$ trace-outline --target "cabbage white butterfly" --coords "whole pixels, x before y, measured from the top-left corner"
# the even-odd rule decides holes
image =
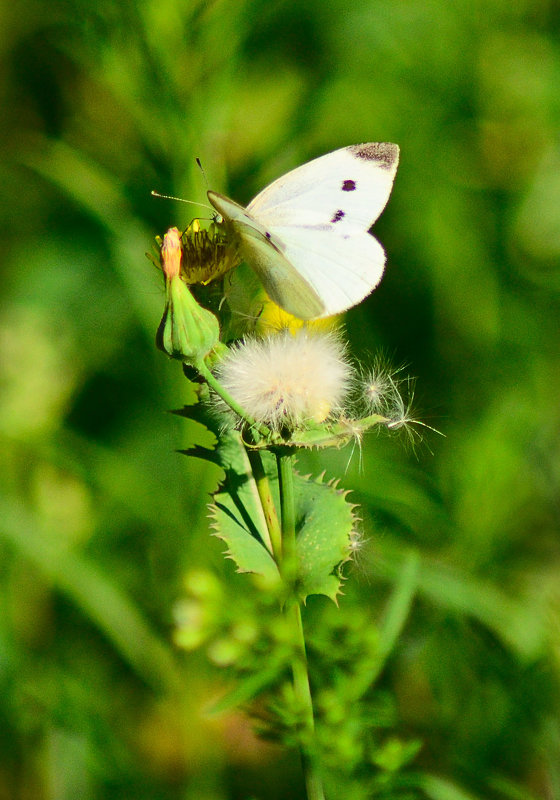
[[[289,313],[304,320],[326,317],[343,312],[361,301],[378,285],[384,269],[385,253],[379,242],[368,232],[388,201],[399,159],[399,146],[389,143],[367,143],[345,147],[313,160],[277,179],[257,195],[246,208],[215,191],[208,191],[208,198],[222,219],[227,233],[241,256],[256,272],[271,299]]]

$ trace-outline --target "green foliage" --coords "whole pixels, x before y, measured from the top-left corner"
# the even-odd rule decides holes
[[[295,473],[296,542],[298,567],[294,577],[299,595],[303,601],[311,594],[323,594],[335,600],[340,590],[341,582],[340,565],[349,558],[354,528],[353,506],[347,502],[344,492],[320,479],[313,480]],[[236,487],[231,494],[229,488],[215,495],[212,511],[214,533],[227,544],[227,555],[234,560],[239,571],[258,574],[271,581],[279,577],[277,567],[264,543],[268,540],[266,524],[258,502],[257,490],[253,480],[242,475],[236,475]],[[278,501],[277,482],[271,477],[271,488]],[[256,521],[257,529],[252,528]]]
[[[395,590],[385,609],[385,619],[376,624],[366,612],[355,608],[318,605],[309,632],[308,647],[316,703],[315,721],[326,781],[334,796],[359,798],[400,796],[400,783],[408,784],[415,798],[418,779],[409,767],[422,745],[418,740],[406,740],[398,735],[398,716],[395,703],[389,692],[375,685],[383,663],[397,642],[394,629],[388,637],[388,618],[401,630],[411,609],[408,575]],[[304,712],[292,686],[289,669],[297,649],[292,627],[281,612],[282,591],[279,583],[244,576],[243,592],[229,595],[210,573],[190,573],[185,581],[186,594],[176,607],[176,643],[187,649],[205,646],[209,661],[226,673],[231,686],[210,710],[222,714],[240,704],[246,704],[261,736],[292,748],[297,745]],[[403,588],[410,599],[403,604]]]
[[[264,543],[269,541],[266,525],[258,500],[257,489],[252,479],[246,479],[234,492],[224,491],[215,495],[212,509],[213,527],[216,535],[227,544],[227,556],[235,562],[239,572],[255,573],[270,580],[279,579],[278,570],[270,552]]]
[[[272,584],[280,579],[279,572],[271,553],[271,543],[250,462],[240,434],[236,430],[220,431],[219,416],[212,414],[207,405],[198,402],[179,411],[181,417],[196,419],[211,428],[217,440],[213,448],[197,447],[185,452],[217,464],[223,469],[224,479],[218,492],[214,494],[211,509],[213,532],[227,544],[226,555],[234,561],[239,572],[258,574]],[[323,475],[314,480],[295,471],[294,478],[297,571],[293,577],[299,597],[304,601],[310,594],[323,594],[336,601],[342,582],[341,565],[350,558],[356,535],[355,506],[347,500],[347,492],[337,488],[334,482],[326,482]],[[260,450],[265,466],[266,476],[276,507],[280,505],[276,463],[272,454]],[[207,391],[201,385],[199,395],[204,397]]]
[[[323,479],[305,479],[296,475],[295,487],[296,517],[296,544],[299,563],[298,586],[299,595],[304,601],[310,594],[323,594],[335,601],[340,590],[341,578],[338,568],[341,563],[349,559],[355,522],[352,505],[348,502],[345,492],[332,483],[325,483]]]

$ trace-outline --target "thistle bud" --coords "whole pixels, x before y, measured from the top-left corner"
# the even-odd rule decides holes
[[[166,285],[166,303],[164,313],[156,335],[156,345],[170,356],[195,366],[203,360],[214,348],[219,341],[219,324],[217,318],[209,311],[199,305],[180,276],[182,255],[180,235],[177,228],[171,228],[164,236],[161,251],[161,259]]]

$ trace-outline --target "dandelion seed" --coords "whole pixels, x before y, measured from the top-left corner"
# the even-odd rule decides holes
[[[357,415],[379,414],[383,416],[388,416],[388,410],[395,406],[395,401],[400,395],[400,386],[403,382],[403,378],[397,377],[404,367],[393,368],[383,354],[375,356],[371,367],[363,372],[356,384],[356,388],[354,392],[354,405]]]
[[[397,384],[391,373],[389,367],[385,364],[381,358],[377,358],[369,372],[365,374],[362,380],[362,386],[363,396],[369,412],[377,412],[382,411],[390,400],[391,395],[395,392]]]
[[[344,474],[348,472],[356,450],[358,450],[358,470],[361,474],[363,470],[363,461],[362,442],[364,434],[364,430],[353,419],[346,419],[341,421],[347,430],[347,434],[351,437],[352,447],[346,463]]]
[[[349,537],[349,546],[348,550],[350,559],[355,559],[357,555],[363,548],[365,541],[365,537],[359,530],[353,529]]]
[[[401,393],[397,390],[394,396],[393,406],[388,412],[388,416],[390,420],[387,424],[387,429],[392,431],[402,429],[405,431],[412,449],[414,452],[416,444],[422,442],[423,438],[420,432],[412,426],[420,426],[436,433],[441,436],[446,436],[435,428],[413,417],[411,409],[414,398],[414,389],[409,378],[409,398],[406,402]]]
[[[293,430],[307,423],[320,423],[339,411],[351,385],[352,371],[343,342],[335,333],[304,329],[293,332],[286,330],[262,339],[250,338],[232,347],[216,370],[216,377],[225,389],[253,419],[277,431],[284,429]],[[217,399],[216,404],[221,411],[226,410],[223,403]]]

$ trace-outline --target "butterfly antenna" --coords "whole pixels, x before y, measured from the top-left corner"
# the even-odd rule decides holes
[[[152,189],[151,195],[163,199],[167,199],[197,206],[209,209],[210,211],[214,212],[214,209],[210,206],[206,204],[195,201],[191,201],[186,199],[174,196],[166,195],[160,193]]]
[[[206,174],[202,165],[200,158],[196,157],[195,160],[202,174],[204,181],[206,185],[206,189],[209,190],[209,186]]]

